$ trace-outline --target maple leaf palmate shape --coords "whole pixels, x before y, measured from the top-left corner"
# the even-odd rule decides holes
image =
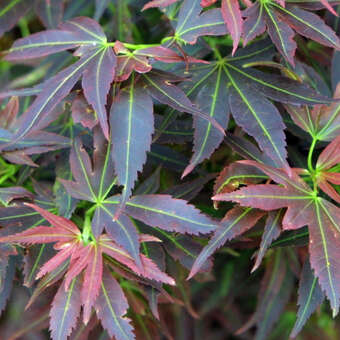
[[[9,144],[13,139],[15,135],[17,127],[20,123],[21,119],[19,107],[20,107],[18,97],[14,96],[8,102],[4,108],[0,112],[0,155],[12,163],[25,164],[32,166],[37,166],[31,159],[29,156],[63,148],[67,148],[70,146],[70,142],[69,138],[51,132],[43,131],[43,129],[50,122],[46,121],[42,123],[39,129],[28,134],[19,141],[13,144]]]
[[[274,181],[281,185],[268,184],[250,185],[233,192],[219,194],[213,197],[214,200],[227,201],[231,201],[236,202],[243,206],[261,209],[267,211],[283,208],[287,208],[282,221],[283,230],[297,229],[307,225],[309,228],[309,244],[310,260],[311,266],[319,280],[320,285],[330,302],[333,313],[333,317],[338,314],[340,302],[340,264],[339,260],[340,238],[340,209],[330,202],[321,197],[316,190],[312,190],[293,170],[290,178],[284,171],[253,161],[243,161],[241,163],[253,166],[259,169]]]
[[[96,239],[91,239],[85,243],[82,233],[74,223],[66,218],[55,215],[33,204],[26,203],[27,206],[32,208],[41,214],[53,227],[38,226],[13,235],[0,238],[0,242],[4,242],[14,244],[30,244],[55,243],[53,247],[57,250],[57,254],[44,264],[40,269],[36,277],[39,278],[61,266],[68,260],[69,262],[68,268],[64,278],[64,283],[59,290],[54,301],[53,306],[58,302],[64,301],[64,293],[59,291],[62,289],[71,294],[75,285],[80,287],[80,297],[83,308],[83,320],[86,325],[91,317],[92,307],[95,306],[97,298],[102,295],[101,290],[106,290],[105,286],[110,285],[108,277],[103,281],[104,254],[119,262],[130,269],[135,273],[148,279],[173,285],[176,284],[174,280],[166,274],[161,271],[152,260],[141,254],[142,269],[139,267],[131,256],[121,247],[115,243],[109,235],[103,234]],[[103,326],[108,318],[105,312],[106,307],[97,307],[98,317],[104,320]],[[72,328],[75,326],[76,318],[74,318],[74,323],[64,323],[68,329],[64,330],[64,334],[69,334]],[[59,313],[52,313],[51,326],[56,325],[54,316],[58,318]],[[112,325],[109,330],[111,334],[117,336],[112,330]],[[99,298],[105,301],[105,291],[104,296]],[[111,283],[116,287],[118,284]],[[52,328],[52,332],[57,332]],[[79,279],[81,284],[77,283]],[[110,310],[110,306],[106,308]],[[73,313],[72,309],[69,313]]]
[[[100,25],[93,19],[86,17],[77,17],[60,24],[58,28],[32,34],[26,37],[16,40],[11,48],[5,52],[5,59],[9,61],[18,61],[43,57],[70,49],[75,50],[72,54],[80,59],[63,69],[43,83],[38,85],[36,98],[22,116],[20,126],[13,138],[15,142],[22,139],[29,133],[41,129],[41,125],[50,117],[53,110],[69,93],[77,82],[82,78],[82,86],[85,97],[96,113],[100,125],[105,137],[109,139],[110,129],[106,107],[108,94],[113,82],[126,80],[134,69],[138,73],[149,72],[152,68],[147,58],[153,58],[167,63],[184,61],[201,63],[203,61],[192,58],[183,58],[169,48],[158,46],[151,49],[143,48],[139,55],[138,51],[131,53],[120,41],[109,43]],[[193,114],[200,113],[197,108]],[[208,121],[212,119],[207,116]]]
[[[267,39],[263,39],[236,52],[234,56],[222,57],[203,67],[191,67],[190,72],[192,77],[190,82],[183,82],[182,87],[187,96],[204,112],[208,112],[224,129],[228,126],[230,114],[232,115],[236,123],[240,127],[249,135],[255,138],[261,150],[265,152],[275,163],[277,167],[289,168],[286,159],[287,155],[286,146],[286,137],[284,133],[285,125],[279,111],[272,101],[284,103],[290,103],[297,106],[304,105],[312,105],[332,102],[329,98],[323,97],[306,85],[277,74],[269,74],[254,68],[244,66],[255,60],[272,60],[274,51],[272,43]],[[193,119],[194,133],[193,154],[189,164],[183,172],[183,176],[187,175],[200,163],[211,156],[223,140],[224,136],[219,130],[213,129],[210,123],[195,115]]]
[[[293,67],[295,63],[294,59],[297,45],[294,39],[295,32],[305,37],[313,40],[323,45],[338,49],[340,48],[340,41],[335,32],[328,26],[324,22],[318,15],[304,9],[303,5],[295,4],[288,4],[283,7],[279,1],[263,0],[259,0],[242,13],[245,18],[243,28],[243,44],[245,46],[256,37],[262,34],[266,31],[280,53]]]
[[[194,206],[190,205],[184,200],[174,198],[169,195],[136,195],[128,199],[118,218],[114,218],[121,206],[122,195],[112,195],[111,191],[116,184],[111,155],[113,144],[106,141],[104,137],[96,127],[94,133],[94,149],[92,159],[83,146],[82,141],[76,137],[70,156],[70,163],[74,181],[59,179],[72,197],[94,203],[93,208],[94,213],[91,226],[94,237],[98,239],[103,230],[132,256],[137,265],[141,267],[139,235],[135,226],[130,217],[137,219],[152,227],[157,227],[165,230],[196,235],[209,233],[216,228],[217,223],[201,213]],[[131,167],[135,166],[136,160],[131,158]],[[133,175],[127,173],[128,179]]]

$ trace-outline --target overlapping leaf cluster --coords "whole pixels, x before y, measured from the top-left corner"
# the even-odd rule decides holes
[[[7,79],[0,88],[0,311],[4,310],[11,293],[14,277],[23,278],[23,285],[33,288],[26,307],[31,309],[42,301],[47,301],[32,324],[13,334],[13,340],[28,331],[38,331],[48,323],[52,339],[87,338],[101,334],[120,339],[173,337],[174,329],[168,329],[164,315],[170,316],[160,302],[183,305],[192,318],[199,318],[190,302],[188,280],[200,272],[202,284],[211,278],[211,255],[228,241],[226,251],[235,255],[235,249],[251,248],[255,250],[253,272],[264,263],[265,269],[254,314],[237,332],[246,334],[256,324],[255,339],[266,339],[291,298],[295,276],[299,279],[298,313],[290,336],[296,336],[315,309],[327,298],[334,318],[339,311],[340,299],[340,209],[340,112],[339,33],[336,2],[328,1],[213,0],[93,1],[6,0],[0,7],[0,34],[16,37],[13,44],[1,52]],[[22,67],[29,69],[23,77],[14,77],[9,70]],[[205,210],[205,215],[192,204],[192,200]],[[217,300],[202,309],[203,316]],[[219,294],[226,296],[228,288],[223,288]],[[34,24],[43,25],[46,29],[36,29]],[[216,177],[214,187],[207,184]],[[225,263],[227,276],[231,267]]]

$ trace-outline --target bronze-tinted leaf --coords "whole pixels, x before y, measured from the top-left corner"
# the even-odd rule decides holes
[[[80,313],[81,303],[80,294],[80,290],[81,286],[79,278],[75,278],[72,282],[68,290],[65,290],[65,283],[63,282],[60,286],[53,300],[52,307],[50,311],[50,325],[51,335],[53,340],[62,340],[67,338],[71,334],[72,330],[76,325],[77,319]]]
[[[298,294],[299,292],[298,302],[299,308],[296,322],[290,336],[294,339],[301,330],[308,319],[318,306],[322,303],[325,298],[317,279],[314,275],[310,265],[308,258],[304,264],[301,275]]]
[[[118,340],[126,340],[135,339],[132,326],[130,324],[130,319],[124,316],[126,314],[128,307],[127,301],[123,291],[118,283],[107,269],[103,272],[103,279],[101,285],[101,291],[95,305],[98,318],[100,319],[103,326],[106,329],[110,336]]]
[[[201,9],[200,2],[198,1],[185,0],[181,8],[178,16],[178,20],[175,33],[175,39],[188,43],[192,44],[196,43],[199,36],[206,35],[223,35],[227,33],[227,30],[220,9],[213,9],[203,12],[200,16]]]
[[[110,118],[112,139],[112,157],[119,184],[124,186],[123,192],[121,198],[121,204],[119,209],[121,210],[130,196],[134,185],[138,175],[138,171],[141,171],[146,159],[146,152],[150,150],[151,138],[154,126],[153,115],[153,104],[151,99],[147,92],[142,88],[135,85],[134,77],[132,77],[129,87],[122,90],[117,99],[113,103],[110,114]],[[117,210],[117,214],[121,213]]]
[[[255,225],[258,220],[263,216],[263,212],[249,208],[244,209],[237,206],[230,210],[229,210],[225,217],[221,221],[219,226],[214,233],[208,244],[203,249],[195,261],[190,273],[188,279],[194,276],[207,259],[215,250],[219,248],[227,241],[243,233]]]

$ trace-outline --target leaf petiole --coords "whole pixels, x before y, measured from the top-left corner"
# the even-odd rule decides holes
[[[93,205],[91,208],[86,211],[85,215],[84,224],[82,232],[82,238],[84,245],[87,245],[91,240],[95,240],[95,238],[92,232],[91,222],[93,213],[97,207],[97,205]]]
[[[317,137],[313,136],[313,140],[310,147],[307,160],[308,169],[311,175],[311,178],[313,182],[313,186],[314,194],[317,195],[317,186],[318,188],[317,181],[316,181],[318,169],[314,167],[312,163],[313,155],[318,139]]]
[[[315,170],[312,163],[312,158],[315,147],[317,142],[317,138],[314,137],[311,145],[309,150],[307,162],[308,166],[308,168],[311,174],[314,174],[315,172]]]
[[[24,17],[20,19],[18,23],[19,28],[21,32],[22,37],[26,37],[26,36],[30,35],[30,31],[28,25],[27,19]]]

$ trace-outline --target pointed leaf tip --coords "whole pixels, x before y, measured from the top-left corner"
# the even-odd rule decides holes
[[[262,211],[249,208],[243,208],[236,206],[229,211],[222,220],[211,238],[206,246],[202,250],[196,259],[194,263],[190,273],[188,279],[195,275],[199,271],[202,266],[213,253],[217,249],[221,247],[225,242],[230,240],[234,238],[248,230],[256,224],[258,220],[262,217],[264,213]]]
[[[76,325],[77,319],[79,315],[81,306],[80,291],[81,286],[79,278],[74,278],[71,285],[67,291],[65,291],[64,283],[60,286],[54,298],[50,312],[50,325],[51,335],[53,340],[62,340],[67,339]]]
[[[120,205],[115,214],[114,220],[116,221],[131,195],[132,189],[138,176],[138,172],[142,170],[147,158],[146,152],[150,150],[152,135],[154,128],[153,103],[151,98],[145,89],[135,84],[134,75],[132,75],[130,85],[122,90],[111,108],[110,117],[112,140],[112,157],[119,184],[123,185],[124,187],[121,197]]]

